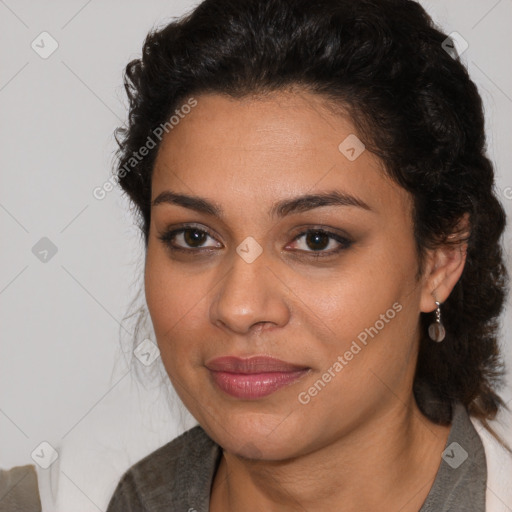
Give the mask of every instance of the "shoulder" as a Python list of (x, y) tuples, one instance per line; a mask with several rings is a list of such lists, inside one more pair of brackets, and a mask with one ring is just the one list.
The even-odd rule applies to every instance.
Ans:
[(41, 503), (39, 493), (37, 476), (35, 466), (31, 465), (17, 466), (6, 470), (0, 469), (0, 510), (11, 511), (23, 510), (25, 512), (41, 512)]
[(209, 500), (209, 490), (221, 453), (220, 447), (212, 440), (208, 436), (200, 426), (196, 426), (143, 458), (127, 470), (121, 478), (107, 508), (107, 512), (132, 512), (146, 511), (157, 512), (161, 510), (174, 510), (173, 505), (181, 509), (186, 506), (189, 497), (196, 496), (194, 505), (189, 506), (198, 510), (199, 502), (203, 499)]
[[(507, 512), (512, 510), (512, 454), (508, 451), (493, 437), (480, 420), (471, 417), (472, 422), (482, 442), (485, 452), (488, 474), (486, 504), (486, 511), (491, 512)], [(506, 409), (502, 409), (496, 419), (488, 422), (490, 427), (503, 439), (510, 445), (512, 444), (512, 413)]]
[(450, 431), (445, 448), (441, 455), (440, 465), (433, 483), (426, 500), (419, 512), (453, 512), (463, 510), (467, 512), (485, 512), (485, 507), (487, 472), (485, 453), (481, 440), (471, 421), (466, 407), (461, 402), (455, 402), (452, 407), (452, 418)]

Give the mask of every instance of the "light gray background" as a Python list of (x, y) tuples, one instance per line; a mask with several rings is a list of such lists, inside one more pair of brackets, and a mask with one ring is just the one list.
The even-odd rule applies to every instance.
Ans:
[[(137, 288), (142, 246), (125, 202), (116, 189), (101, 201), (94, 198), (91, 191), (109, 179), (116, 147), (112, 133), (126, 118), (126, 102), (121, 75), (128, 60), (139, 56), (143, 40), (148, 30), (188, 11), (196, 2), (185, 1), (84, 0), (56, 1), (0, 0), (0, 222), (1, 232), (0, 273), (1, 348), (0, 373), (0, 467), (34, 463), (30, 453), (44, 440), (56, 448), (60, 458), (50, 469), (39, 473), (43, 485), (51, 487), (56, 496), (44, 498), (59, 510), (102, 510), (120, 475), (130, 465), (192, 424), (190, 417), (167, 409), (164, 395), (136, 385), (119, 348), (120, 323)], [(470, 45), (463, 58), (484, 99), (486, 107), (489, 154), (496, 167), (500, 196), (510, 217), (512, 213), (511, 131), (512, 125), (512, 66), (510, 61), (512, 0), (435, 0), (421, 2), (446, 32), (459, 31)], [(48, 31), (60, 46), (48, 59), (42, 59), (30, 46), (42, 31)], [(59, 251), (45, 264), (32, 253), (32, 248), (42, 237), (48, 237)], [(504, 357), (511, 361), (511, 301), (503, 318)], [(509, 269), (512, 261), (512, 239), (510, 226), (504, 242)], [(512, 398), (510, 385), (503, 394), (508, 403)]]

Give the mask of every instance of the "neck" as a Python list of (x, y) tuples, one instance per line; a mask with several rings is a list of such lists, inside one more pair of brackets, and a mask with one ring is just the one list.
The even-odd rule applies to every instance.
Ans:
[(378, 411), (361, 426), (327, 446), (298, 457), (281, 461), (249, 460), (224, 452), (213, 484), (210, 507), (211, 511), (265, 510), (269, 511), (324, 510), (328, 507), (348, 511), (370, 510), (412, 512), (418, 511), (431, 488), (441, 460), (440, 455), (444, 448), (450, 427), (437, 425), (422, 416), (412, 395), (410, 402), (405, 405), (398, 400), (384, 412)]

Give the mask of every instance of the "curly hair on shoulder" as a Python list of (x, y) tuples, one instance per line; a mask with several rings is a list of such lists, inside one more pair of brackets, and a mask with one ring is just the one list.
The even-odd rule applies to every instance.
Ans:
[(443, 319), (447, 334), (444, 343), (431, 343), (426, 330), (433, 314), (419, 313), (422, 330), (414, 388), (419, 407), (433, 422), (449, 423), (452, 400), (459, 400), (487, 426), (504, 404), (498, 393), (503, 382), (504, 366), (499, 353), (499, 322), (508, 286), (508, 276), (499, 242), (507, 219), (495, 191), (493, 166), (486, 154), (483, 105), (477, 89), (460, 59), (448, 54), (442, 46), (447, 37), (415, 0), (205, 0), (187, 15), (147, 34), (141, 57), (130, 62), (125, 69), (125, 87), (130, 103), (128, 125), (115, 131), (118, 145), (117, 181), (133, 203), (147, 248), (150, 219), (151, 179), (160, 137), (145, 157), (133, 164), (133, 155), (155, 135), (157, 127), (169, 127), (168, 117), (193, 96), (211, 92), (237, 98), (297, 87), (324, 97), (328, 104), (348, 112), (367, 148), (383, 160), (388, 176), (410, 193), (414, 203), (413, 220), (420, 275), (426, 250), (447, 243), (460, 243), (460, 239), (452, 240), (460, 219), (467, 213), (470, 223), (466, 264), (462, 275), (443, 307)]

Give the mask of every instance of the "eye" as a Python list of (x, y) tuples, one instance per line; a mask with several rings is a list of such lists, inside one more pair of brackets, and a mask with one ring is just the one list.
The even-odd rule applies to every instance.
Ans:
[[(179, 251), (187, 253), (194, 253), (209, 252), (213, 249), (224, 247), (207, 230), (194, 226), (189, 226), (167, 231), (158, 235), (158, 239), (172, 251)], [(319, 228), (312, 228), (300, 233), (293, 239), (292, 244), (298, 245), (298, 247), (291, 247), (299, 252), (307, 253), (310, 257), (325, 257), (330, 256), (350, 247), (353, 242), (347, 238), (337, 233), (332, 232)], [(214, 240), (212, 244), (206, 245), (208, 239)]]
[(218, 241), (211, 245), (204, 245), (208, 238), (215, 240), (206, 230), (192, 226), (190, 227), (183, 227), (179, 229), (170, 230), (158, 235), (158, 238), (167, 246), (172, 250), (188, 252), (198, 252), (197, 249), (207, 248), (206, 249), (223, 247)]
[(350, 247), (352, 245), (352, 241), (338, 234), (323, 229), (316, 228), (303, 231), (295, 237), (293, 242), (295, 243), (303, 239), (301, 242), (297, 243), (299, 250), (308, 253), (312, 253), (310, 256), (319, 257), (332, 255)]

